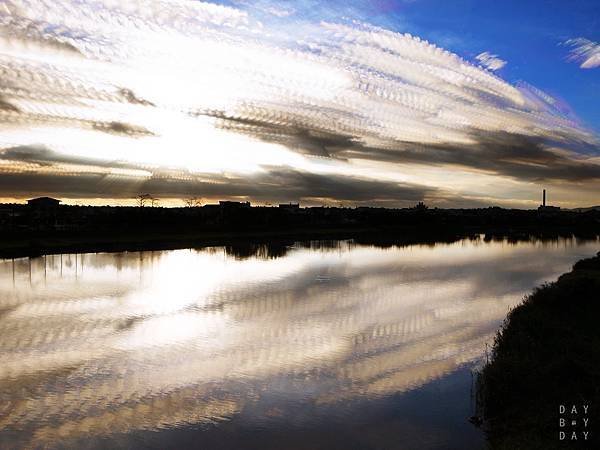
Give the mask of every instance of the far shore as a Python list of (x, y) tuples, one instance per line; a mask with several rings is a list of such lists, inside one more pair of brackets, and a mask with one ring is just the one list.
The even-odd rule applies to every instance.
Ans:
[(375, 208), (312, 207), (304, 208), (296, 204), (284, 204), (277, 207), (255, 207), (246, 202), (222, 202), (217, 205), (182, 208), (138, 207), (85, 207), (61, 205), (57, 199), (40, 198), (27, 205), (0, 205), (0, 257), (5, 258), (71, 252), (159, 250), (262, 242), (267, 243), (280, 241), (357, 239), (369, 243), (385, 245), (398, 244), (449, 242), (462, 238), (483, 234), (489, 239), (499, 236), (513, 240), (528, 239), (532, 236), (543, 238), (569, 237), (594, 238), (600, 235), (600, 210), (578, 211), (564, 211), (559, 208), (542, 206), (537, 210), (504, 209), (496, 207), (473, 209), (447, 209), (429, 208), (421, 202), (410, 208), (397, 209)]
[(353, 239), (357, 241), (380, 246), (393, 245), (425, 244), (439, 242), (451, 242), (474, 235), (470, 233), (445, 232), (434, 235), (421, 232), (414, 229), (396, 230), (392, 231), (373, 228), (347, 229), (327, 229), (297, 230), (207, 231), (194, 232), (190, 231), (150, 231), (115, 233), (28, 233), (0, 239), (0, 258), (32, 257), (47, 254), (101, 252), (169, 250), (187, 248), (200, 248), (214, 246), (257, 244), (283, 244), (298, 241), (323, 240), (340, 240)]
[(414, 227), (374, 228), (325, 228), (307, 229), (231, 231), (192, 231), (142, 230), (136, 233), (130, 231), (122, 232), (33, 232), (8, 235), (0, 238), (0, 258), (34, 257), (48, 254), (138, 251), (153, 251), (216, 246), (236, 246), (241, 247), (253, 245), (286, 246), (291, 245), (296, 241), (327, 240), (345, 240), (352, 239), (355, 243), (383, 247), (419, 244), (451, 243), (461, 239), (478, 239), (482, 234), (485, 241), (505, 239), (512, 242), (535, 240), (549, 241), (561, 238), (575, 238), (587, 240), (600, 238), (600, 233), (572, 233), (567, 230), (495, 229), (486, 231), (479, 229), (458, 229), (436, 230)]

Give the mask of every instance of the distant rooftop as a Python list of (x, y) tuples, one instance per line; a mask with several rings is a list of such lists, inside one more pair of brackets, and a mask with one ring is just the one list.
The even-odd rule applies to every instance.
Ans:
[(28, 205), (39, 206), (56, 206), (62, 201), (60, 200), (48, 197), (37, 197), (39, 198), (35, 198), (27, 200)]
[(248, 201), (244, 202), (230, 201), (219, 201), (219, 205), (222, 207), (240, 207), (247, 208), (251, 206), (250, 202)]

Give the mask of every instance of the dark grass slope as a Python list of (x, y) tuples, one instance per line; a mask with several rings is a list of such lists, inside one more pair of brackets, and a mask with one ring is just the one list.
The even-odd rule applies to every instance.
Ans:
[[(561, 276), (557, 281), (538, 288), (510, 313), (497, 336), (491, 360), (484, 368), (479, 378), (478, 401), (483, 416), (485, 429), (492, 449), (523, 449), (582, 448), (589, 449), (600, 448), (600, 253), (595, 257), (579, 261), (570, 272)], [(581, 432), (585, 430), (582, 421), (582, 404), (589, 405), (588, 420), (589, 441), (584, 441)], [(567, 406), (567, 413), (561, 415), (558, 408), (561, 404)], [(559, 417), (567, 419), (567, 426), (560, 428)], [(571, 405), (577, 405), (578, 414), (570, 414)], [(577, 432), (578, 441), (570, 440), (572, 430)], [(561, 441), (558, 433), (565, 430), (565, 439)], [(571, 420), (577, 420), (577, 426), (571, 426)]]

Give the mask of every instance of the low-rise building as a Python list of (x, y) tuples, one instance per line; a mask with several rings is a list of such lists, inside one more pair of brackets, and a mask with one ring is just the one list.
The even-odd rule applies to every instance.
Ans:
[(61, 200), (56, 199), (48, 197), (40, 197), (27, 200), (29, 206), (41, 209), (54, 208), (59, 206)]

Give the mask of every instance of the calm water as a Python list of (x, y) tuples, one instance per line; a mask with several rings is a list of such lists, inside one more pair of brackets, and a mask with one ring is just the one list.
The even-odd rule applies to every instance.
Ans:
[(481, 360), (506, 312), (535, 286), (568, 270), (575, 261), (600, 251), (600, 243), (571, 240), (517, 243), (466, 240), (451, 244), (382, 248), (353, 245), (350, 241), (300, 244), (287, 248), (216, 248), (154, 252), (53, 255), (34, 259), (0, 260), (0, 448), (85, 448), (315, 449), (412, 449), (481, 448), (483, 436), (465, 420), (471, 415), (471, 368)]

